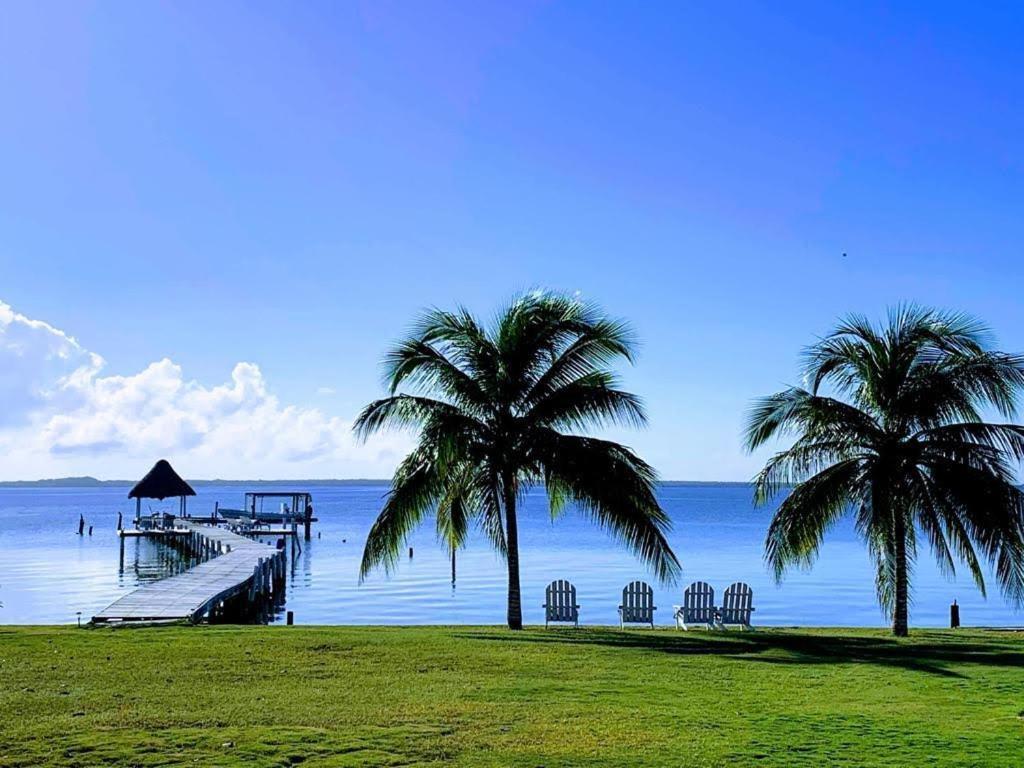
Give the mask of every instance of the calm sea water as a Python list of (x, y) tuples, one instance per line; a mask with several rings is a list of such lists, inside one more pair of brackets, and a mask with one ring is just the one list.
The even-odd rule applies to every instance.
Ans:
[[(505, 620), (505, 567), (478, 535), (458, 554), (456, 587), (451, 586), (449, 554), (436, 540), (432, 523), (427, 522), (409, 540), (414, 552), (390, 578), (378, 573), (359, 585), (358, 568), (362, 545), (388, 487), (381, 482), (308, 486), (296, 490), (310, 490), (320, 522), (294, 562), (287, 586), (286, 609), (294, 611), (297, 623), (498, 624)], [(149, 540), (130, 539), (124, 542), (123, 564), (116, 528), (118, 510), (131, 519), (126, 487), (0, 489), (0, 623), (74, 623), (80, 610), (83, 621), (132, 588), (173, 571), (179, 565), (173, 551)], [(845, 523), (831, 533), (813, 570), (793, 573), (777, 586), (762, 562), (762, 542), (771, 511), (752, 509), (750, 488), (744, 485), (667, 484), (660, 487), (660, 499), (675, 525), (669, 540), (684, 566), (683, 581), (677, 585), (654, 585), (659, 624), (671, 624), (672, 604), (680, 602), (683, 585), (697, 579), (708, 581), (719, 595), (732, 581), (745, 581), (754, 588), (757, 625), (884, 625), (874, 597), (872, 565), (851, 526)], [(654, 581), (644, 566), (606, 534), (572, 511), (552, 523), (542, 490), (529, 493), (520, 517), (524, 621), (542, 624), (544, 586), (556, 577), (576, 583), (584, 623), (615, 624), (622, 587), (635, 577)], [(950, 601), (958, 599), (965, 625), (1024, 625), (1024, 613), (1005, 604), (993, 582), (987, 601), (964, 574), (951, 583), (941, 575), (923, 548), (913, 573), (912, 625), (937, 627), (947, 624)], [(226, 507), (240, 507), (244, 489), (236, 486), (202, 486), (188, 505), (193, 515), (209, 514), (216, 501)], [(92, 537), (75, 535), (80, 513), (94, 529)], [(251, 490), (294, 490), (290, 484), (254, 484)], [(176, 508), (173, 502), (151, 508)]]

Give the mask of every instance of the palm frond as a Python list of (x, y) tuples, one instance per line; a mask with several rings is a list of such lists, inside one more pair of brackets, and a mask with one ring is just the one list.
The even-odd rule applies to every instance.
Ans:
[(450, 361), (452, 365), (464, 372), (484, 395), (487, 402), (493, 402), (499, 374), (500, 362), (498, 352), (486, 330), (464, 307), (454, 312), (446, 311), (435, 308), (423, 314), (415, 325), (413, 331), (413, 338), (438, 350), (439, 354)]
[(469, 434), (481, 434), (486, 431), (486, 425), (457, 407), (449, 403), (430, 398), (401, 394), (377, 400), (369, 404), (356, 418), (353, 427), (356, 438), (365, 440), (373, 434), (386, 429), (422, 428), (431, 423), (444, 425), (453, 432)]
[[(987, 592), (984, 574), (976, 552), (961, 518), (961, 511), (950, 499), (945, 492), (935, 486), (928, 471), (919, 468), (914, 473), (912, 485), (919, 496), (916, 506), (920, 509), (917, 516), (927, 518), (922, 525), (932, 541), (933, 550), (938, 548), (942, 551), (935, 556), (952, 561), (954, 556), (967, 567), (980, 593), (985, 597)], [(955, 567), (949, 562), (949, 573), (955, 573)]]
[(1024, 604), (1024, 493), (1014, 483), (987, 470), (949, 459), (929, 457), (921, 463), (933, 486), (946, 498), (950, 513), (955, 516), (971, 541), (986, 557), (993, 566), (997, 580), (1006, 599), (1016, 605)]
[(531, 425), (562, 429), (574, 429), (585, 430), (593, 427), (614, 424), (636, 427), (646, 424), (646, 416), (642, 402), (637, 396), (616, 387), (617, 383), (615, 376), (608, 372), (600, 371), (587, 374), (556, 389), (534, 404), (522, 418)]
[(1024, 385), (1024, 356), (983, 351), (969, 356), (960, 354), (934, 355), (916, 365), (903, 387), (898, 406), (907, 423), (925, 428), (938, 425), (951, 420), (972, 422), (981, 420), (980, 411), (987, 406), (993, 406), (1004, 418), (1011, 418), (1016, 414), (1017, 394)]
[(1024, 460), (1024, 427), (1013, 424), (996, 424), (976, 422), (947, 424), (923, 430), (912, 436), (911, 440), (922, 445), (922, 449), (940, 453), (953, 450), (990, 449), (1005, 459)]
[(448, 400), (478, 414), (487, 413), (488, 400), (478, 381), (429, 343), (419, 338), (411, 338), (400, 343), (390, 350), (385, 359), (385, 379), (390, 393), (395, 394), (404, 383), (418, 390), (441, 394)]
[(597, 371), (619, 356), (632, 362), (633, 336), (625, 322), (605, 318), (595, 305), (574, 298), (543, 292), (531, 292), (516, 299), (499, 318), (491, 335), (502, 360), (502, 399), (520, 411), (532, 406), (537, 396), (566, 381), (559, 378), (568, 374), (573, 378)]
[(555, 486), (560, 494), (572, 499), (583, 513), (590, 517), (652, 567), (659, 579), (669, 583), (679, 576), (680, 565), (666, 538), (672, 523), (658, 504), (654, 492), (655, 473), (652, 468), (629, 450), (616, 443), (587, 437), (563, 435), (551, 430), (538, 430), (531, 454), (532, 458), (543, 470), (546, 484)]
[(635, 342), (632, 330), (622, 321), (600, 318), (588, 325), (575, 328), (577, 334), (574, 340), (562, 350), (556, 353), (548, 366), (535, 380), (524, 398), (524, 408), (530, 408), (561, 387), (602, 370), (620, 359), (633, 363)]
[(754, 479), (754, 501), (756, 506), (767, 504), (785, 487), (797, 484), (839, 462), (855, 459), (868, 460), (871, 447), (849, 442), (845, 439), (827, 440), (820, 440), (812, 436), (798, 439), (789, 449), (776, 453), (766, 464)]
[(824, 536), (828, 530), (847, 510), (851, 502), (856, 496), (864, 471), (863, 461), (855, 458), (841, 461), (828, 467), (797, 485), (776, 511), (770, 524), (765, 544), (765, 559), (778, 581), (788, 568), (795, 565), (805, 567), (814, 562)]
[(465, 544), (474, 508), (474, 501), (472, 491), (471, 465), (449, 468), (445, 478), (445, 488), (436, 506), (436, 530), (438, 539), (446, 545), (451, 551), (455, 551)]
[(383, 567), (386, 573), (390, 573), (395, 567), (408, 536), (428, 513), (434, 509), (444, 489), (444, 480), (440, 475), (429, 447), (421, 447), (410, 454), (396, 470), (391, 487), (381, 511), (371, 528), (365, 545), (360, 568), (360, 582), (376, 567)]
[(807, 439), (834, 440), (847, 440), (853, 443), (867, 445), (876, 442), (881, 433), (879, 427), (870, 414), (837, 399), (815, 395), (801, 388), (794, 387), (756, 401), (749, 411), (744, 432), (745, 447), (749, 451), (753, 451), (774, 437), (795, 433)]

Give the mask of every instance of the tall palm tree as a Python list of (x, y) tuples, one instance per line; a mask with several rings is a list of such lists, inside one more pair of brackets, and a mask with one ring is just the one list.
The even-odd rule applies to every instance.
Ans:
[(609, 365), (619, 359), (632, 362), (634, 343), (627, 325), (604, 317), (594, 306), (559, 295), (532, 293), (517, 298), (488, 325), (483, 325), (465, 310), (426, 312), (409, 337), (391, 350), (384, 364), (389, 395), (366, 406), (353, 429), (362, 439), (386, 427), (419, 429), (418, 446), (399, 464), (383, 507), (368, 536), (361, 565), (361, 578), (378, 566), (393, 569), (408, 533), (427, 515), (435, 512), (439, 538), (454, 549), (462, 543), (471, 525), (479, 525), (508, 563), (507, 624), (513, 630), (522, 628), (517, 508), (525, 486), (544, 485), (553, 518), (571, 501), (651, 565), (660, 579), (673, 579), (680, 567), (665, 538), (670, 523), (654, 496), (655, 472), (631, 450), (614, 442), (567, 432), (609, 424), (642, 425), (646, 418), (639, 398), (621, 389)]
[(895, 636), (907, 635), (909, 582), (919, 533), (925, 536), (944, 574), (955, 574), (955, 559), (965, 563), (981, 592), (986, 593), (980, 558), (988, 559), (1007, 598), (1018, 605), (1024, 598), (1024, 495), (1015, 484), (1014, 468), (1024, 455), (1024, 428), (1008, 423), (986, 423), (981, 414), (993, 409), (1006, 419), (1013, 419), (1018, 394), (1024, 385), (1024, 357), (991, 350), (988, 329), (968, 316), (908, 306), (890, 312), (887, 324), (879, 328), (860, 316), (851, 316), (805, 353), (805, 388), (794, 387), (757, 401), (750, 412), (744, 441), (752, 451), (774, 436), (795, 435), (793, 446), (775, 455), (756, 477), (755, 502), (765, 504), (785, 486), (794, 485), (771, 521), (766, 542), (766, 559), (779, 580), (789, 565), (811, 565), (827, 530), (842, 516), (851, 512), (877, 566), (876, 586), (880, 604), (892, 619)]

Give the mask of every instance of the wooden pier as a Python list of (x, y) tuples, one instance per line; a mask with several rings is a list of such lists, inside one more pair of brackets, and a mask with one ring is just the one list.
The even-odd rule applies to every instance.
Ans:
[(157, 623), (241, 618), (254, 608), (283, 597), (287, 564), (285, 551), (216, 526), (199, 524), (179, 517), (175, 522), (174, 535), (159, 532), (166, 543), (183, 549), (188, 556), (198, 561), (196, 565), (183, 572), (140, 587), (117, 600), (91, 619), (97, 624)]

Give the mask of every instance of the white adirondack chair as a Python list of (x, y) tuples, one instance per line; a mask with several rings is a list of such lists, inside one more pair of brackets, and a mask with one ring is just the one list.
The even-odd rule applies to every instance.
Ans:
[(688, 630), (693, 626), (699, 626), (709, 630), (714, 626), (715, 618), (714, 589), (708, 584), (700, 580), (691, 584), (684, 592), (683, 606), (674, 606), (674, 616), (678, 629)]
[(643, 581), (633, 581), (623, 589), (622, 602), (618, 609), (620, 620), (620, 629), (624, 628), (626, 623), (643, 624), (649, 624), (652, 629), (654, 628), (654, 613), (655, 609), (653, 597), (653, 589)]
[(723, 627), (732, 626), (749, 630), (752, 629), (750, 622), (753, 610), (753, 590), (745, 583), (738, 582), (733, 584), (724, 591), (723, 604), (719, 612), (719, 624)]
[(579, 606), (576, 602), (576, 588), (569, 582), (565, 580), (556, 580), (546, 588), (545, 619), (545, 628), (552, 622), (561, 623), (571, 623), (578, 628), (579, 624)]

